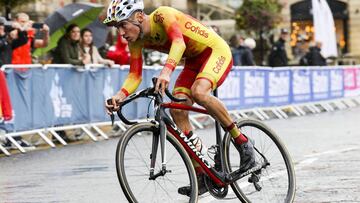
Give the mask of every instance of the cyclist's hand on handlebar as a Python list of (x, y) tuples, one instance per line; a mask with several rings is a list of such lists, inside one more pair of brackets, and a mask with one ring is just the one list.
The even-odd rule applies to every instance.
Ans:
[(165, 89), (168, 88), (169, 82), (170, 80), (170, 76), (172, 71), (165, 67), (161, 72), (159, 78), (158, 76), (157, 82), (155, 88), (155, 92), (160, 92), (163, 96), (165, 93)]
[(107, 114), (110, 115), (111, 115), (113, 111), (118, 111), (120, 107), (119, 105), (126, 97), (126, 95), (122, 92), (120, 92), (110, 98), (111, 100), (111, 102), (108, 102), (108, 100), (105, 101), (105, 105)]

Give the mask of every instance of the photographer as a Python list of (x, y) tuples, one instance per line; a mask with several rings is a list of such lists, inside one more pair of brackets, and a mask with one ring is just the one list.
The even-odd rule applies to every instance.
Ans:
[[(22, 46), (19, 47), (13, 50), (12, 60), (12, 64), (32, 64), (32, 58), (31, 53), (34, 48), (38, 48), (45, 47), (48, 45), (49, 39), (49, 28), (46, 24), (40, 23), (34, 23), (30, 20), (28, 15), (25, 13), (18, 13), (16, 16), (16, 22), (19, 23), (22, 28), (27, 32), (28, 42)], [(42, 35), (42, 39), (35, 39), (35, 34), (39, 29)]]
[[(0, 66), (7, 64), (11, 64), (11, 60), (12, 54), (13, 49), (26, 44), (28, 40), (26, 31), (23, 31), (19, 23), (15, 22), (6, 22), (6, 20), (0, 17)], [(4, 121), (11, 120), (12, 116), (12, 109), (11, 104), (4, 73), (0, 71), (0, 101), (3, 118)], [(35, 148), (20, 137), (16, 137), (15, 139), (18, 144), (27, 149), (32, 149)], [(13, 144), (9, 140), (5, 140), (4, 146), (9, 149), (14, 148)], [(5, 123), (1, 122), (0, 125), (0, 133), (6, 133), (7, 128), (3, 124)]]
[[(12, 56), (12, 50), (23, 45), (27, 43), (28, 40), (26, 32), (21, 30), (21, 28), (20, 24), (15, 22), (11, 23), (7, 23), (5, 19), (4, 18), (0, 18), (0, 66), (4, 65), (5, 64), (11, 64)], [(10, 33), (14, 33), (17, 32), (17, 36), (18, 35), (16, 39), (12, 38)]]

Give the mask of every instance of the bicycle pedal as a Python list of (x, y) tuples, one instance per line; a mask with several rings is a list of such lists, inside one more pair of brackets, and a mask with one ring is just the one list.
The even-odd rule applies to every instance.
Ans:
[(255, 174), (256, 173), (252, 173), (252, 175), (248, 178), (248, 182), (251, 183), (258, 184), (256, 183), (260, 181), (260, 176)]
[(257, 191), (261, 191), (262, 187), (257, 183), (254, 183), (254, 186)]

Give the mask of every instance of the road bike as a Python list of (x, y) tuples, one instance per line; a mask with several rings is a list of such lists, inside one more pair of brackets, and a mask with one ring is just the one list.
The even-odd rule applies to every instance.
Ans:
[[(233, 196), (243, 202), (293, 202), (295, 194), (295, 173), (291, 158), (285, 146), (276, 134), (262, 122), (254, 119), (237, 119), (236, 124), (243, 134), (255, 141), (256, 165), (247, 171), (240, 171), (240, 156), (229, 133), (223, 131), (219, 122), (215, 121), (216, 143), (208, 148), (208, 155), (201, 154), (194, 145), (175, 124), (170, 117), (166, 109), (180, 109), (204, 114), (208, 114), (205, 109), (179, 104), (186, 99), (175, 98), (166, 88), (165, 92), (172, 102), (165, 102), (163, 96), (155, 91), (155, 87), (149, 87), (131, 95), (121, 103), (117, 114), (121, 121), (130, 126), (121, 137), (118, 143), (116, 153), (116, 168), (119, 181), (124, 194), (129, 202), (195, 202), (199, 201), (197, 176), (193, 166), (192, 159), (204, 170), (205, 185), (211, 195), (219, 200)], [(147, 121), (141, 122), (128, 120), (123, 112), (124, 106), (140, 98), (147, 98), (151, 100), (149, 104), (153, 103), (154, 118), (150, 119), (149, 111), (148, 109)], [(183, 186), (190, 186), (191, 191), (189, 196), (179, 195), (177, 189)], [(114, 113), (110, 116), (114, 123)], [(153, 86), (157, 83), (154, 77)], [(229, 185), (233, 190), (228, 191)], [(213, 95), (218, 96), (215, 90)]]

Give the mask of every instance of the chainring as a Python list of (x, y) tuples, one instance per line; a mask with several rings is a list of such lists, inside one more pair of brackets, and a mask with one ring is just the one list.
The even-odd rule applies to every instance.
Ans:
[(227, 185), (224, 187), (218, 187), (210, 178), (206, 176), (204, 182), (205, 182), (205, 186), (208, 190), (210, 194), (214, 197), (218, 199), (222, 199), (226, 197), (228, 193), (228, 185)]

